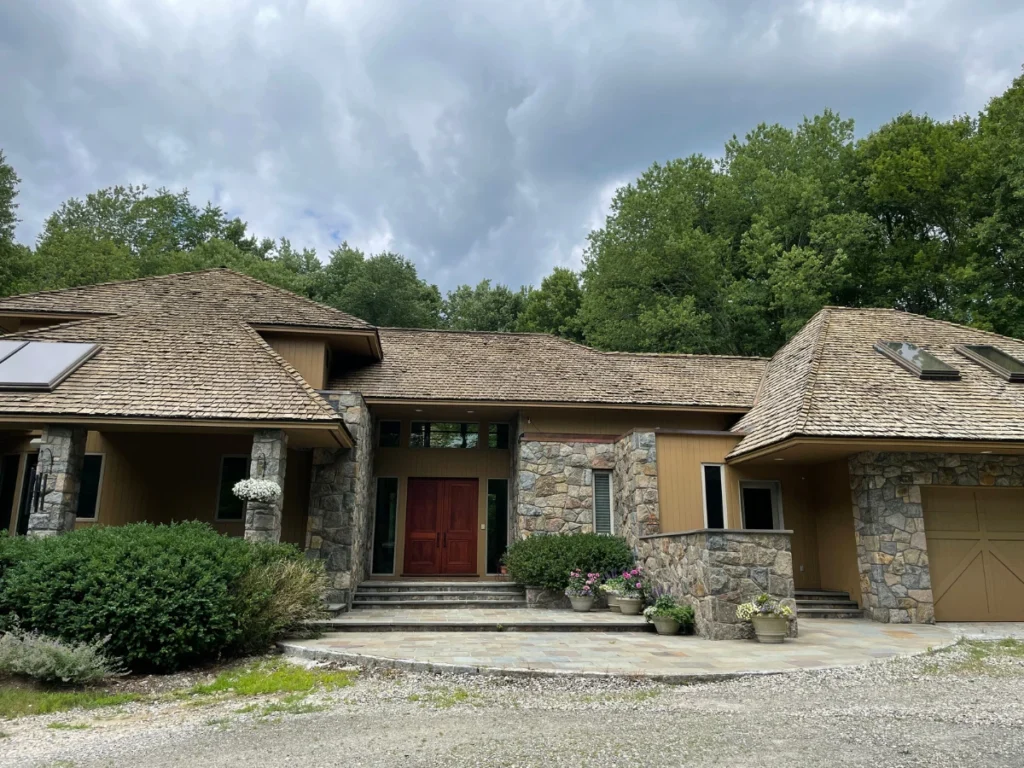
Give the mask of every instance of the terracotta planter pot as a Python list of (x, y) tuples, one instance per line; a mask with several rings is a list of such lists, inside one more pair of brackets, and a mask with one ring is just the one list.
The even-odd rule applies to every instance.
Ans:
[(773, 644), (779, 644), (783, 643), (788, 633), (789, 621), (786, 617), (764, 616), (753, 616), (752, 621), (755, 632), (757, 638), (760, 643)]
[(667, 617), (662, 617), (654, 616), (652, 620), (658, 635), (673, 635), (678, 634), (680, 627), (680, 623), (674, 619)]
[(636, 598), (620, 596), (618, 600), (620, 611), (623, 615), (638, 615), (641, 611), (642, 605), (642, 601), (640, 598)]
[(619, 600), (619, 596), (612, 593), (606, 593), (606, 598), (608, 605), (609, 610), (616, 612), (620, 612)]
[(594, 598), (593, 596), (574, 596), (570, 595), (569, 598), (573, 610), (577, 612), (589, 612), (593, 608)]

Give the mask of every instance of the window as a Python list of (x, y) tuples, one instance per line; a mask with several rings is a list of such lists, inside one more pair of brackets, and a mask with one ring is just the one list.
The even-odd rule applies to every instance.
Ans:
[(509, 449), (509, 424), (497, 424), (491, 423), (488, 428), (488, 447), (496, 449)]
[(490, 479), (487, 484), (487, 573), (500, 573), (500, 560), (507, 548), (509, 519), (508, 514), (508, 479)]
[(476, 448), (478, 444), (479, 423), (439, 422), (412, 422), (412, 426), (410, 438), (410, 446), (422, 448)]
[(103, 454), (86, 454), (84, 458), (76, 515), (79, 519), (95, 519), (97, 515), (103, 464)]
[(726, 519), (723, 486), (723, 465), (713, 464), (715, 465), (702, 465), (702, 473), (705, 527), (709, 529), (724, 529)]
[(29, 453), (26, 457), (22, 478), (22, 486), (18, 517), (16, 525), (16, 534), (21, 535), (27, 535), (29, 520), (33, 505), (38, 501), (38, 496), (40, 491), (37, 472), (38, 460), (38, 453)]
[(780, 484), (775, 481), (760, 482), (748, 481), (741, 481), (740, 486), (741, 505), (744, 528), (756, 530), (779, 530), (784, 527), (782, 513)]
[(1024, 363), (996, 347), (989, 345), (959, 345), (955, 347), (958, 352), (1011, 382), (1024, 382)]
[(8, 530), (14, 511), (15, 493), (17, 485), (17, 475), (20, 464), (20, 454), (15, 454), (4, 455), (0, 461), (0, 531)]
[(378, 429), (378, 447), (400, 447), (400, 434), (401, 422), (397, 421), (380, 421)]
[(609, 535), (613, 533), (613, 510), (611, 473), (606, 471), (593, 471), (594, 504), (594, 525), (596, 533)]
[(216, 521), (243, 521), (245, 514), (245, 502), (234, 495), (233, 488), (237, 482), (249, 476), (250, 457), (244, 455), (222, 456), (216, 515)]
[(51, 390), (99, 350), (98, 345), (87, 343), (46, 342), (20, 342), (4, 341), (0, 346), (0, 388), (19, 389)]
[(377, 485), (372, 564), (372, 573), (390, 575), (394, 573), (397, 508), (398, 500), (398, 478), (378, 478)]
[(933, 355), (917, 346), (908, 342), (896, 341), (879, 341), (873, 346), (877, 351), (885, 355), (922, 379), (931, 380), (958, 380), (960, 376), (959, 371), (943, 362)]

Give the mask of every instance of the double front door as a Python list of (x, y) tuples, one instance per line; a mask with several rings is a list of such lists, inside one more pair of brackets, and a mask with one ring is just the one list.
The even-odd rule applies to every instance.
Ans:
[(406, 534), (403, 574), (408, 575), (475, 575), (477, 570), (478, 481), (474, 479), (409, 478), (408, 483), (406, 514)]

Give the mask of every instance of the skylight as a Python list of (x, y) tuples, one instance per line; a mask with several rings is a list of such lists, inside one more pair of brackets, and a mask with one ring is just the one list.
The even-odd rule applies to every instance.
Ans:
[(959, 345), (955, 347), (958, 352), (1011, 382), (1024, 382), (1024, 363), (994, 346), (988, 345)]
[(879, 341), (874, 345), (875, 349), (893, 360), (922, 379), (931, 380), (958, 380), (960, 376), (959, 371), (943, 362), (930, 353), (911, 343), (899, 341)]
[[(41, 342), (22, 342), (0, 341), (0, 389), (51, 390), (100, 349), (97, 345), (89, 343)], [(18, 345), (12, 349), (5, 345)]]

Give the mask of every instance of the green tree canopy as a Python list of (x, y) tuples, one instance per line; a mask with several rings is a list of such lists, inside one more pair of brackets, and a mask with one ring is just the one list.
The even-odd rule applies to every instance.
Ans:
[(492, 287), (490, 280), (483, 280), (474, 287), (467, 285), (461, 285), (447, 294), (443, 310), (445, 327), (455, 330), (471, 330), (497, 332), (505, 332), (514, 330), (523, 307), (526, 294), (525, 289), (517, 292), (500, 283)]
[(556, 267), (542, 282), (540, 288), (529, 291), (526, 296), (518, 320), (518, 330), (522, 331), (550, 333), (574, 340), (582, 341), (582, 331), (579, 316), (583, 296), (578, 274), (564, 267)]

